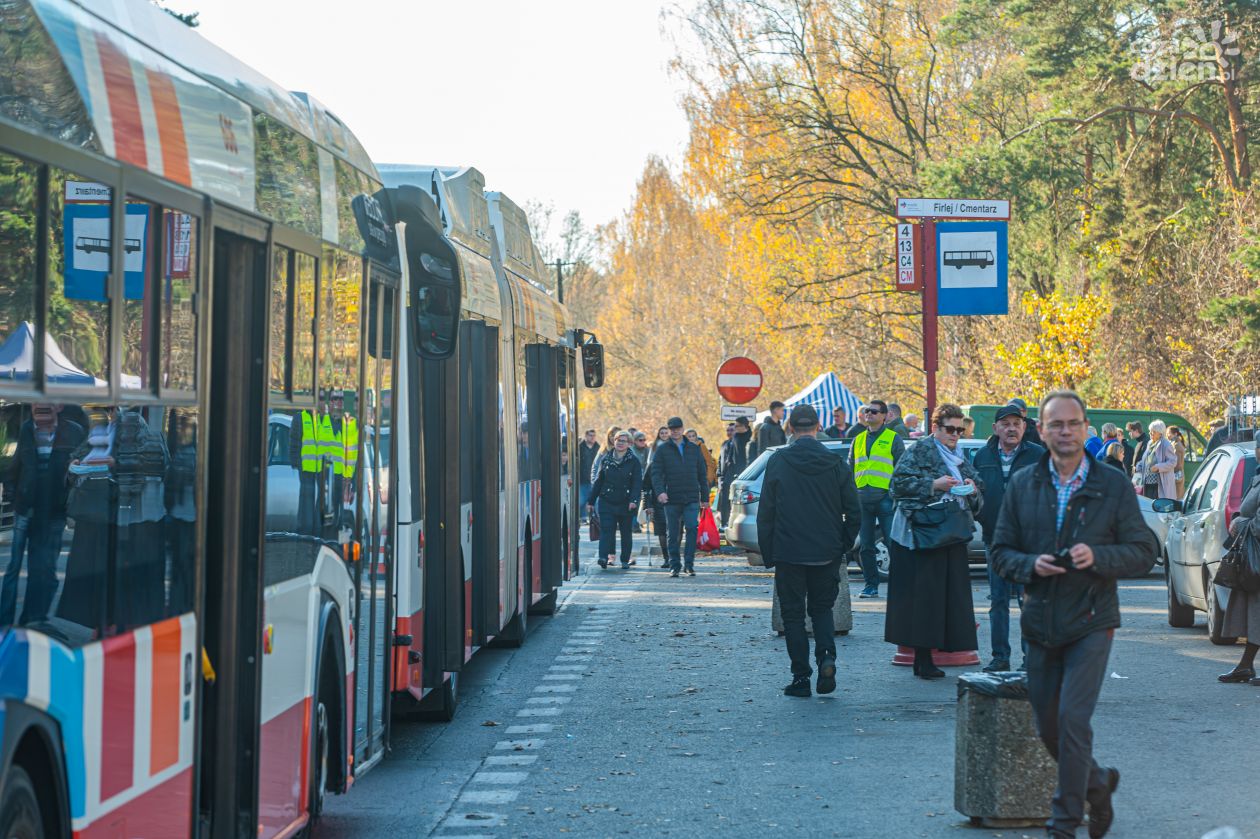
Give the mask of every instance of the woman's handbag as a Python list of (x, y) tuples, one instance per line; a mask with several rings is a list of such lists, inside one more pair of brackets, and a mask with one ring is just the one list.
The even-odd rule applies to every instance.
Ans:
[(601, 536), (598, 513), (594, 509), (591, 513), (589, 521), (589, 540), (593, 542), (599, 541)]
[(909, 519), (916, 549), (933, 549), (968, 542), (972, 539), (974, 531), (974, 522), (969, 510), (959, 505), (953, 497), (947, 496), (941, 500), (910, 512)]

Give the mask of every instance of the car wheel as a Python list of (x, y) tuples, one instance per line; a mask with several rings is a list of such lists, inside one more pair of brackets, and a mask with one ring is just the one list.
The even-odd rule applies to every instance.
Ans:
[(881, 539), (876, 544), (876, 563), (880, 582), (886, 583), (889, 578), (890, 554), (885, 540)]
[(1207, 616), (1209, 640), (1216, 645), (1231, 646), (1237, 643), (1237, 637), (1225, 636), (1221, 634), (1224, 621), (1224, 610), (1220, 605), (1216, 593), (1216, 585), (1210, 580), (1205, 582), (1207, 606)]
[(1172, 580), (1169, 566), (1165, 561), (1165, 578), (1167, 594), (1167, 612), (1169, 625), (1176, 628), (1188, 628), (1193, 626), (1195, 621), (1195, 611), (1193, 607), (1182, 603), (1179, 599)]

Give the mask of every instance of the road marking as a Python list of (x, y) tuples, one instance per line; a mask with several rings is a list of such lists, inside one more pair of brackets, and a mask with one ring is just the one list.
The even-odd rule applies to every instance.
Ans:
[(542, 696), (540, 697), (530, 697), (526, 700), (527, 704), (534, 704), (538, 705), (549, 704), (565, 704), (571, 701), (573, 697), (565, 696)]
[(471, 779), (472, 782), (488, 784), (501, 784), (503, 785), (520, 783), (527, 779), (529, 773), (524, 771), (488, 771), (482, 770), (475, 773)]
[(515, 800), (519, 795), (519, 791), (513, 790), (466, 790), (459, 795), (459, 802), (466, 804), (506, 804)]
[(534, 708), (527, 708), (516, 712), (516, 717), (549, 716), (557, 716), (561, 713), (561, 709), (557, 707), (536, 707)]
[(589, 661), (593, 656), (589, 653), (585, 654), (568, 654), (557, 656), (557, 661), (566, 661), (570, 662)]
[(545, 740), (534, 738), (529, 739), (505, 740), (496, 743), (494, 749), (498, 751), (514, 751), (538, 749), (547, 742)]
[(506, 734), (525, 734), (548, 733), (553, 732), (555, 725), (548, 723), (538, 723), (527, 725), (519, 725), (509, 726), (506, 730)]
[(569, 693), (577, 691), (577, 686), (570, 684), (562, 684), (558, 685), (539, 685), (533, 688), (534, 693)]
[(514, 754), (510, 755), (496, 756), (494, 755), (486, 757), (483, 763), (487, 766), (519, 766), (530, 765), (538, 761), (538, 755)]
[(554, 674), (550, 673), (542, 675), (543, 680), (552, 681), (573, 680), (582, 678), (578, 673), (564, 673)]
[(588, 665), (572, 664), (564, 664), (560, 665), (551, 665), (548, 669), (554, 671), (584, 671), (588, 669)]

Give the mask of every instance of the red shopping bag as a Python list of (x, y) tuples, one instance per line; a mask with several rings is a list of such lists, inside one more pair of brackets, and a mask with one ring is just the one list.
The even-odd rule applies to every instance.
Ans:
[(700, 513), (697, 531), (697, 550), (704, 552), (716, 551), (720, 546), (720, 534), (712, 510), (707, 506), (703, 506)]

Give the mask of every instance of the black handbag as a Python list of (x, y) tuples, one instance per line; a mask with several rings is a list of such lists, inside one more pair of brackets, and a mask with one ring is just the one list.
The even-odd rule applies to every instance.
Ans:
[(1249, 538), (1250, 523), (1236, 536), (1232, 535), (1227, 538), (1224, 545), (1226, 551), (1218, 566), (1212, 582), (1227, 588), (1248, 593), (1260, 592), (1260, 560), (1253, 540)]
[(601, 530), (597, 511), (592, 511), (589, 521), (589, 540), (593, 542), (599, 542), (601, 535)]
[(913, 511), (908, 515), (916, 549), (933, 549), (968, 542), (973, 538), (974, 524), (970, 511), (958, 504), (954, 497), (948, 496), (941, 500)]

